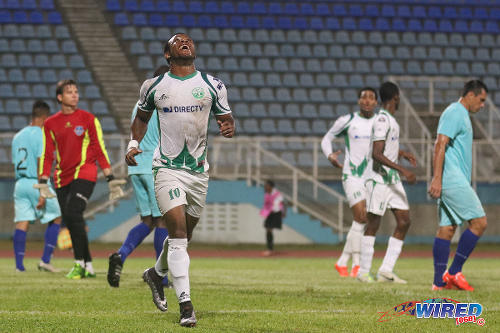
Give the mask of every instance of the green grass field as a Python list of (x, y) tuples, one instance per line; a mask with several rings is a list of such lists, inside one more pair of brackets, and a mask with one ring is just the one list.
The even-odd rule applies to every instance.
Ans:
[[(432, 259), (400, 259), (396, 268), (400, 276), (408, 279), (410, 285), (362, 284), (350, 278), (340, 278), (332, 268), (333, 259), (304, 259), (278, 258), (232, 259), (193, 258), (191, 262), (191, 292), (199, 323), (193, 331), (204, 332), (459, 332), (500, 332), (500, 267), (498, 259), (475, 259), (469, 261), (464, 272), (476, 289), (473, 293), (455, 291), (431, 292)], [(97, 279), (70, 281), (64, 278), (64, 273), (50, 274), (36, 271), (37, 259), (25, 259), (26, 273), (14, 273), (12, 258), (0, 259), (0, 332), (179, 332), (187, 330), (178, 326), (179, 309), (172, 289), (166, 290), (169, 307), (167, 314), (159, 312), (152, 302), (149, 289), (140, 278), (143, 270), (153, 264), (152, 259), (127, 259), (119, 290), (110, 288), (106, 281), (107, 260), (99, 259), (94, 262), (98, 275)], [(484, 328), (470, 322), (457, 328), (453, 319), (416, 319), (410, 316), (402, 316), (385, 323), (376, 322), (382, 312), (406, 301), (430, 299), (434, 297), (447, 297), (463, 302), (477, 302), (483, 305)], [(72, 262), (68, 259), (55, 259), (54, 265), (68, 270)], [(374, 269), (378, 268), (380, 260), (375, 259)]]

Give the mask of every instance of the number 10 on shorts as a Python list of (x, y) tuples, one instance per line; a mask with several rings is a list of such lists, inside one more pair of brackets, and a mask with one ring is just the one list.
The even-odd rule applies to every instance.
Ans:
[(179, 188), (174, 188), (176, 189), (170, 189), (168, 193), (169, 193), (170, 199), (170, 200), (174, 200), (174, 198), (179, 198), (180, 196), (180, 192)]

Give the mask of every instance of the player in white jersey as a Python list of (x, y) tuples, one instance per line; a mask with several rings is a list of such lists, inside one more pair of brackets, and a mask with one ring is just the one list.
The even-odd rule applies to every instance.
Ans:
[(155, 266), (144, 271), (143, 278), (151, 288), (155, 305), (162, 311), (167, 311), (167, 305), (163, 290), (162, 279), (170, 269), (174, 288), (180, 305), (180, 326), (193, 326), (197, 323), (191, 301), (188, 270), (190, 261), (187, 251), (187, 244), (204, 208), (208, 184), (207, 141), (207, 133), (210, 113), (214, 114), (222, 135), (229, 138), (234, 135), (235, 127), (227, 99), (227, 91), (221, 80), (195, 70), (194, 61), (196, 55), (194, 43), (188, 35), (178, 32), (165, 44), (164, 55), (170, 66), (170, 71), (166, 74), (145, 81), (141, 87), (139, 108), (131, 127), (131, 140), (127, 148), (126, 161), (128, 165), (137, 165), (134, 156), (141, 152), (138, 147), (147, 129), (147, 124), (153, 110), (157, 110), (160, 129), (160, 141), (153, 158), (153, 168), (156, 196), (160, 210), (166, 220), (169, 237), (165, 243)]
[[(377, 93), (375, 89), (370, 87), (365, 87), (359, 91), (358, 102), (361, 111), (342, 116), (337, 119), (330, 130), (324, 136), (321, 143), (322, 150), (333, 166), (343, 169), (343, 187), (353, 214), (353, 221), (347, 236), (343, 251), (335, 266), (340, 276), (349, 276), (347, 264), (352, 254), (352, 265), (351, 276), (356, 278), (359, 267), (359, 263), (361, 240), (364, 231), (366, 220), (366, 202), (365, 179), (368, 164), (370, 148), (370, 138), (374, 116), (374, 110), (377, 105)], [(331, 142), (337, 137), (343, 137), (345, 141), (345, 156), (343, 164), (338, 161), (340, 150), (333, 152)]]
[(403, 175), (411, 185), (416, 182), (416, 175), (397, 163), (400, 157), (407, 159), (412, 165), (416, 167), (416, 159), (412, 154), (399, 149), (399, 142), (400, 128), (394, 116), (400, 102), (399, 89), (393, 82), (386, 82), (381, 85), (379, 92), (382, 106), (373, 123), (370, 147), (371, 151), (366, 185), (367, 189), (367, 226), (361, 244), (361, 261), (357, 279), (363, 282), (373, 282), (374, 280), (370, 274), (371, 266), (374, 250), (375, 235), (379, 227), (381, 218), (387, 208), (392, 209), (397, 225), (393, 234), (388, 243), (388, 247), (382, 264), (377, 275), (377, 281), (382, 282), (407, 283), (394, 274), (393, 270), (402, 248), (404, 238), (410, 225), (409, 207), (405, 191), (400, 179), (399, 172)]

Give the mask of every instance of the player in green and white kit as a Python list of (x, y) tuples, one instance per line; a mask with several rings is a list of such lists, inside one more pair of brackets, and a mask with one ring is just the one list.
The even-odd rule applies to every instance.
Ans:
[(167, 311), (167, 304), (163, 292), (162, 277), (170, 271), (180, 307), (180, 326), (195, 326), (196, 319), (191, 301), (188, 270), (190, 261), (187, 251), (187, 244), (204, 208), (208, 184), (207, 141), (207, 134), (210, 112), (216, 117), (222, 136), (231, 138), (235, 131), (234, 122), (227, 100), (227, 91), (221, 80), (195, 70), (194, 61), (196, 55), (194, 43), (188, 35), (178, 32), (165, 44), (164, 55), (170, 65), (169, 73), (145, 81), (141, 87), (139, 108), (131, 129), (131, 140), (127, 148), (126, 161), (128, 165), (137, 165), (134, 156), (142, 152), (137, 148), (147, 129), (147, 125), (152, 113), (156, 108), (160, 127), (160, 141), (153, 158), (153, 169), (155, 181), (155, 191), (160, 210), (166, 220), (169, 237), (155, 266), (145, 271), (143, 277), (151, 288), (154, 302), (161, 311)]
[(399, 149), (399, 142), (400, 128), (394, 116), (400, 102), (399, 89), (393, 82), (386, 82), (381, 85), (379, 92), (382, 105), (381, 109), (375, 118), (373, 124), (370, 148), (371, 148), (366, 186), (368, 194), (367, 199), (367, 224), (361, 245), (361, 260), (358, 279), (363, 282), (373, 282), (370, 271), (374, 250), (375, 235), (379, 227), (381, 218), (384, 214), (387, 208), (392, 210), (396, 219), (397, 226), (392, 236), (389, 240), (388, 247), (382, 264), (377, 275), (378, 281), (382, 282), (407, 283), (392, 272), (401, 251), (404, 239), (410, 224), (409, 207), (405, 191), (401, 182), (399, 172), (412, 184), (416, 182), (415, 174), (398, 164), (398, 159), (402, 157), (408, 160), (412, 165), (416, 167), (416, 159), (412, 154)]
[[(366, 201), (365, 178), (368, 164), (370, 148), (370, 139), (374, 116), (374, 110), (377, 105), (377, 93), (375, 89), (370, 87), (365, 87), (359, 91), (358, 102), (361, 111), (342, 116), (337, 119), (330, 130), (324, 136), (321, 143), (322, 150), (333, 166), (343, 169), (343, 187), (353, 214), (353, 221), (347, 236), (343, 251), (335, 266), (341, 276), (349, 276), (347, 265), (349, 259), (352, 254), (352, 265), (351, 276), (356, 278), (359, 267), (359, 263), (361, 240), (364, 231), (366, 220)], [(331, 142), (338, 137), (343, 137), (345, 141), (345, 154), (344, 165), (338, 161), (338, 156), (342, 151), (333, 152)]]

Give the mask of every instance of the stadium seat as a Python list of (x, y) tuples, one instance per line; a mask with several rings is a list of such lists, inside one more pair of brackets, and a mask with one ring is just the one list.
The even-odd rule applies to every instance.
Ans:
[(268, 116), (265, 105), (262, 103), (253, 103), (250, 108), (250, 115), (251, 117), (260, 118), (267, 118)]
[(448, 61), (441, 61), (439, 65), (439, 71), (441, 75), (453, 75), (454, 73), (454, 71), (452, 63)]
[(20, 67), (29, 68), (33, 67), (33, 60), (31, 55), (29, 54), (21, 54), (18, 58)]
[(60, 54), (56, 54), (51, 57), (51, 62), (50, 60), (51, 66), (51, 67), (56, 68), (66, 68), (67, 66), (66, 60), (65, 56)]
[[(302, 111), (301, 113), (303, 118), (314, 119), (315, 119), (319, 116), (318, 115), (316, 108), (316, 105), (312, 104), (306, 104), (302, 106)], [(307, 122), (307, 125), (300, 125), (301, 127), (308, 128), (309, 126), (309, 121), (305, 121)], [(297, 128), (297, 122), (295, 125), (296, 125)]]
[(29, 69), (25, 72), (26, 82), (32, 83), (36, 83), (41, 82), (41, 78), (40, 74), (38, 70), (34, 68), (30, 68), (32, 69)]
[(119, 12), (121, 13), (116, 13), (115, 16), (114, 21), (115, 25), (122, 26), (128, 26), (129, 24), (129, 20), (127, 14), (125, 13)]
[[(55, 34), (54, 34), (57, 39), (70, 39), (73, 37), (71, 37), (69, 32), (67, 26), (63, 25), (60, 25), (55, 27)], [(48, 38), (50, 38), (49, 36)]]
[(63, 22), (61, 14), (58, 12), (49, 12), (47, 15), (47, 22), (50, 24), (59, 25), (57, 24), (62, 24)]
[(60, 53), (59, 45), (57, 41), (58, 40), (54, 40), (50, 39), (48, 40), (44, 40), (43, 43), (43, 49), (44, 53)]
[(50, 96), (46, 85), (44, 84), (35, 84), (33, 87), (33, 97), (38, 98), (49, 98)]
[(15, 11), (12, 16), (12, 22), (18, 24), (25, 24), (29, 22), (27, 13), (24, 11)]
[(55, 71), (52, 69), (46, 69), (42, 71), (42, 78), (41, 76), (42, 82), (49, 83), (53, 83), (57, 81), (57, 77)]
[(103, 131), (108, 132), (115, 132), (117, 131), (117, 127), (115, 122), (113, 118), (109, 117), (102, 117), (100, 120)]
[(8, 75), (8, 81), (13, 82), (23, 82), (25, 81), (23, 73), (20, 69), (10, 69)]
[[(278, 123), (277, 127), (278, 133), (283, 134), (293, 134), (294, 132), (291, 121), (288, 119), (281, 119), (277, 121), (279, 122)], [(276, 129), (274, 132), (270, 132), (273, 133), (277, 132), (276, 131)]]
[(154, 69), (152, 68), (154, 68), (152, 60), (150, 56), (147, 56), (143, 55), (138, 58), (138, 68), (142, 70)]

